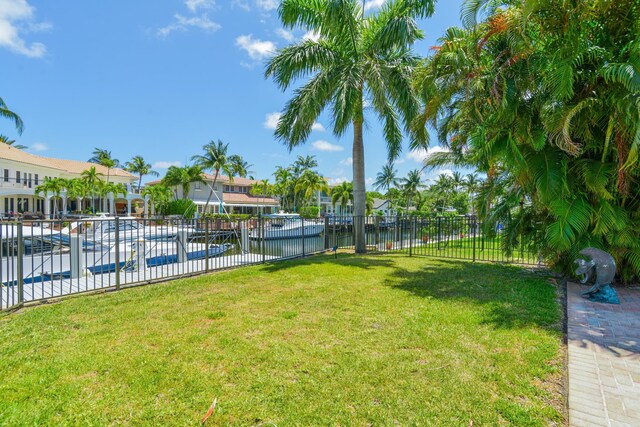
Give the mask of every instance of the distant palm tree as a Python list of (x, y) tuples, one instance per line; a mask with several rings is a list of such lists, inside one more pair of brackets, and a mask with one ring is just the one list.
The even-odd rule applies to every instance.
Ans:
[(47, 177), (40, 185), (35, 188), (35, 194), (42, 194), (46, 197), (47, 194), (52, 194), (54, 201), (54, 219), (56, 219), (59, 205), (59, 201), (61, 200), (61, 193), (65, 190), (66, 180), (62, 178), (53, 178)]
[(90, 163), (94, 163), (99, 164), (107, 168), (107, 177), (106, 182), (108, 183), (110, 179), (110, 170), (115, 167), (120, 167), (120, 161), (112, 157), (111, 151), (104, 149), (95, 148), (93, 152), (93, 156), (88, 160)]
[(387, 199), (387, 204), (389, 210), (391, 207), (391, 198), (390, 191), (391, 187), (397, 185), (398, 180), (397, 175), (397, 171), (394, 167), (393, 163), (388, 163), (384, 165), (382, 171), (378, 173), (374, 182), (374, 188), (379, 189), (386, 189)]
[(93, 166), (86, 170), (81, 173), (81, 178), (86, 184), (90, 192), (92, 200), (92, 210), (95, 215), (95, 196), (97, 188), (102, 184), (102, 178), (104, 175), (96, 170), (96, 167)]
[[(274, 186), (270, 184), (268, 179), (264, 179), (257, 183), (252, 186), (251, 191), (251, 195), (258, 196), (263, 198), (263, 200), (272, 195), (274, 191)], [(264, 206), (261, 206), (261, 213), (264, 213)]]
[(439, 174), (438, 178), (434, 184), (434, 188), (437, 194), (438, 194), (443, 198), (442, 213), (444, 213), (450, 194), (453, 189), (453, 183), (452, 178), (444, 174)]
[(221, 171), (229, 177), (231, 183), (233, 180), (233, 165), (228, 154), (229, 143), (223, 143), (220, 139), (216, 142), (212, 140), (203, 146), (204, 154), (192, 156), (192, 160), (203, 170), (212, 170), (214, 173), (214, 177), (210, 192), (204, 207), (204, 212), (207, 212), (207, 209), (215, 188), (215, 185)]
[(0, 143), (4, 143), (5, 144), (21, 150), (27, 149), (29, 147), (20, 144), (16, 144), (16, 140), (9, 139), (9, 137), (0, 134)]
[(326, 179), (315, 172), (311, 170), (306, 170), (297, 181), (295, 187), (295, 192), (301, 192), (306, 202), (312, 202), (315, 194), (320, 191), (329, 192), (329, 187)]
[(288, 198), (291, 193), (294, 186), (294, 176), (290, 168), (286, 168), (278, 166), (273, 174), (275, 178), (274, 191), (280, 198), (280, 203), (283, 209), (290, 208), (289, 203), (289, 198)]
[(6, 104), (2, 98), (0, 98), (0, 116), (9, 120), (13, 121), (16, 128), (17, 132), (21, 135), (24, 129), (24, 124), (21, 118), (15, 113), (8, 108)]
[(66, 198), (73, 200), (79, 200), (80, 203), (76, 210), (78, 211), (82, 211), (82, 201), (87, 195), (89, 191), (86, 183), (82, 179), (78, 178), (68, 179), (65, 186), (66, 190)]
[(351, 182), (345, 181), (331, 189), (331, 197), (332, 205), (335, 209), (336, 204), (340, 204), (341, 209), (341, 213), (344, 214), (344, 211), (349, 202), (353, 202), (354, 197), (353, 190), (353, 183)]
[[(413, 43), (424, 36), (417, 26), (416, 19), (433, 15), (434, 0), (390, 0), (376, 13), (365, 13), (365, 3), (359, 0), (282, 0), (278, 10), (283, 26), (290, 28), (299, 28), (319, 34), (318, 40), (306, 39), (279, 50), (267, 65), (265, 75), (273, 78), (282, 91), (287, 90), (300, 78), (309, 78), (305, 85), (295, 89), (293, 97), (286, 105), (274, 134), (291, 149), (307, 141), (318, 116), (327, 108), (331, 110), (334, 134), (341, 136), (352, 126), (353, 139), (354, 215), (364, 217), (366, 208), (363, 130), (365, 123), (365, 98), (371, 98), (371, 110), (376, 112), (383, 123), (383, 133), (390, 159), (394, 159), (400, 154), (403, 129), (410, 132), (420, 107), (411, 85), (413, 66), (417, 61), (411, 49)], [(365, 225), (363, 221), (355, 225), (355, 248), (358, 253), (366, 252)], [(426, 132), (421, 131), (412, 136), (411, 148), (421, 148), (426, 140)]]
[(246, 177), (254, 171), (249, 170), (255, 165), (250, 164), (246, 161), (238, 154), (229, 156), (229, 160), (231, 165), (232, 176)]
[(404, 193), (406, 197), (406, 209), (408, 213), (412, 198), (418, 193), (419, 189), (423, 186), (421, 178), (421, 170), (416, 169), (409, 171), (406, 177), (401, 180), (402, 184), (402, 188)]
[(293, 164), (294, 173), (299, 176), (307, 170), (311, 170), (318, 167), (318, 163), (314, 155), (301, 156), (299, 155)]
[(186, 200), (189, 196), (191, 184), (195, 182), (205, 183), (202, 174), (202, 168), (197, 165), (187, 165), (182, 167), (176, 166), (171, 166), (167, 171), (164, 178), (161, 181), (163, 185), (171, 187), (176, 186), (181, 186), (182, 190), (182, 198)]
[(479, 187), (482, 182), (476, 173), (471, 173), (466, 175), (464, 182), (464, 186), (469, 194), (469, 200), (471, 207), (471, 214), (475, 216), (475, 197)]
[(138, 190), (140, 190), (142, 177), (145, 175), (159, 176), (158, 172), (151, 169), (152, 165), (146, 162), (143, 157), (138, 155), (133, 157), (130, 162), (125, 163), (125, 169), (129, 172), (134, 173), (139, 175)]
[(150, 202), (154, 209), (154, 215), (160, 213), (164, 212), (165, 208), (169, 203), (173, 195), (170, 187), (162, 184), (155, 185), (147, 186), (142, 190), (141, 195), (144, 197), (148, 197)]

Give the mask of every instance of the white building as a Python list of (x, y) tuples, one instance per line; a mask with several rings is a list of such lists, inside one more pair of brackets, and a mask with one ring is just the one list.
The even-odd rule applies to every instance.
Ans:
[[(110, 182), (125, 184), (128, 190), (126, 197), (116, 197), (112, 194), (107, 196), (107, 207), (110, 213), (119, 213), (125, 210), (131, 214), (133, 203), (137, 201), (146, 204), (142, 197), (135, 191), (132, 184), (136, 181), (137, 177), (121, 169), (113, 168), (109, 170), (105, 167), (93, 163), (44, 157), (32, 154), (0, 142), (0, 212), (5, 216), (11, 213), (23, 213), (27, 212), (43, 214), (49, 218), (56, 209), (52, 194), (36, 194), (34, 189), (47, 178), (62, 178), (66, 179), (79, 178), (83, 171), (93, 167), (106, 178), (108, 174)], [(83, 200), (68, 200), (63, 190), (62, 195), (62, 212), (81, 210)], [(85, 199), (85, 205), (92, 203)]]

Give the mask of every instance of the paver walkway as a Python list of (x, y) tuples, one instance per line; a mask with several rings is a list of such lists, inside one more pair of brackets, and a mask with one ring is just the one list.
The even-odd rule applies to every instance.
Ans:
[(579, 294), (588, 287), (569, 282), (567, 289), (568, 352), (569, 420), (571, 426), (606, 426), (613, 427), (624, 426), (635, 427), (640, 426), (640, 290), (617, 289), (621, 304), (617, 305), (593, 303), (584, 298)]

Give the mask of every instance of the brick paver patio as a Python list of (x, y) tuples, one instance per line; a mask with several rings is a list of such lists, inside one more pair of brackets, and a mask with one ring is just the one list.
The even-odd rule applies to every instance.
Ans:
[(621, 305), (613, 305), (594, 303), (583, 298), (579, 293), (588, 288), (569, 282), (567, 289), (569, 414), (570, 426), (623, 426), (636, 427), (640, 425), (640, 290), (618, 289)]

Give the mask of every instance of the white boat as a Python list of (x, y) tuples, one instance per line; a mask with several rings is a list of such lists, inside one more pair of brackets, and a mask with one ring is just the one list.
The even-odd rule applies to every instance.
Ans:
[(287, 239), (318, 236), (324, 231), (324, 222), (316, 220), (303, 219), (299, 214), (285, 213), (276, 213), (278, 214), (265, 215), (266, 219), (264, 229), (256, 228), (250, 232), (249, 237), (252, 239), (262, 239), (266, 240), (283, 239)]
[[(126, 271), (136, 270), (201, 259), (219, 256), (231, 249), (233, 245), (226, 243), (221, 244), (203, 243), (188, 243), (183, 247), (176, 241), (169, 242), (157, 240), (151, 241), (140, 240), (133, 242), (123, 242), (118, 245), (109, 246), (104, 244), (84, 245), (82, 252), (75, 256), (79, 258), (85, 275), (93, 275), (111, 273), (117, 270)], [(72, 274), (72, 252), (69, 246), (62, 243), (57, 243), (48, 251), (25, 253), (23, 260), (23, 283), (38, 283), (53, 280), (70, 278)], [(0, 259), (1, 285), (10, 286), (17, 284), (18, 261), (17, 252), (7, 254)], [(50, 238), (53, 234), (46, 233), (42, 244), (51, 244)], [(33, 239), (39, 241), (42, 237), (35, 231)], [(118, 252), (118, 263), (116, 263), (116, 252)], [(25, 232), (30, 227), (24, 227)]]

